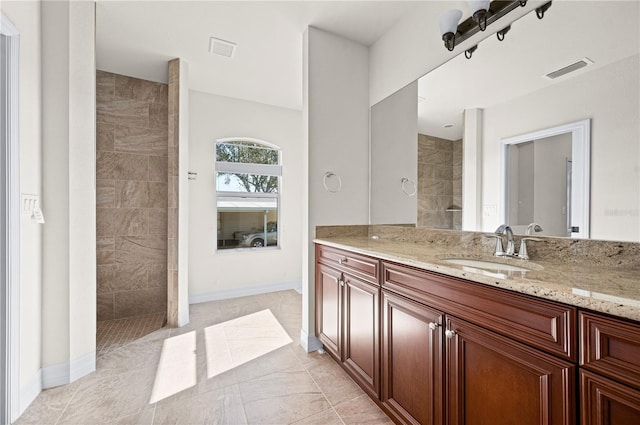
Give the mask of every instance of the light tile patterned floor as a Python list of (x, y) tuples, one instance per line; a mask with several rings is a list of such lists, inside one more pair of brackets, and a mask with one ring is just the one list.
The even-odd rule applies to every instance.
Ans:
[(301, 325), (301, 296), (293, 290), (200, 304), (190, 306), (190, 324), (180, 329), (160, 329), (136, 341), (112, 350), (97, 358), (97, 371), (69, 385), (43, 391), (16, 424), (52, 424), (139, 424), (143, 425), (176, 424), (274, 425), (297, 424), (347, 425), (352, 424), (392, 424), (388, 418), (328, 355), (305, 352), (298, 343)]
[(166, 322), (166, 313), (156, 313), (149, 315), (105, 321), (97, 323), (96, 348), (97, 357), (106, 354), (115, 349), (128, 344), (163, 327)]

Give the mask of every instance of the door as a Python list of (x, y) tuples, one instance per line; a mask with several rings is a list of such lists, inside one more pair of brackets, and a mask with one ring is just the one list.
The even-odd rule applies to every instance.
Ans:
[(383, 290), (382, 299), (383, 322), (382, 327), (382, 382), (381, 401), (400, 423), (428, 425), (443, 423), (443, 405), (444, 401), (442, 325), (444, 317), (443, 313), (389, 292)]
[(377, 399), (379, 395), (379, 296), (380, 287), (345, 273), (343, 278), (344, 288), (344, 365), (360, 383), (361, 387), (367, 391), (371, 396)]
[(575, 369), (574, 365), (461, 320), (447, 316), (446, 337), (448, 405), (448, 425), (570, 425), (575, 423)]
[(342, 324), (341, 312), (342, 308), (342, 285), (344, 285), (342, 278), (342, 273), (324, 265), (318, 264), (316, 266), (315, 292), (316, 310), (316, 335), (323, 344), (325, 349), (337, 359), (342, 360), (341, 354)]

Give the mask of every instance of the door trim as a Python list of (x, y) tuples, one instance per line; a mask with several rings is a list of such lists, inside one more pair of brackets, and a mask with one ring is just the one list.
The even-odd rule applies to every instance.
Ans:
[(0, 202), (3, 207), (0, 212), (0, 232), (4, 236), (0, 252), (0, 263), (2, 286), (0, 293), (2, 324), (0, 328), (1, 340), (0, 355), (1, 363), (0, 380), (3, 396), (0, 402), (0, 423), (10, 423), (16, 420), (19, 414), (19, 339), (20, 223), (19, 148), (19, 32), (9, 19), (1, 15), (0, 33), (2, 37), (2, 71), (0, 79), (0, 101), (2, 105), (0, 117), (0, 129), (3, 142), (0, 154), (1, 161), (5, 172), (0, 175)]

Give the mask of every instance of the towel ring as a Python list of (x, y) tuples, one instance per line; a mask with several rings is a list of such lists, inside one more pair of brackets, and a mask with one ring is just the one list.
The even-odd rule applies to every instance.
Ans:
[[(331, 193), (336, 193), (340, 191), (342, 187), (342, 182), (340, 176), (334, 173), (329, 171), (324, 174), (323, 179), (323, 185), (326, 191), (327, 191)], [(337, 188), (331, 189), (327, 183), (328, 180), (334, 176), (337, 180)]]
[[(415, 183), (416, 182), (411, 179), (404, 177), (401, 180), (401, 188), (404, 194), (410, 197), (414, 196), (417, 192), (417, 188)], [(412, 187), (412, 190), (410, 191), (407, 190), (407, 183), (410, 183)]]

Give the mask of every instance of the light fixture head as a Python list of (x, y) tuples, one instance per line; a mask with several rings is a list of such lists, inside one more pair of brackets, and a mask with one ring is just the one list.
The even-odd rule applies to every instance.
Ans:
[(485, 31), (487, 24), (487, 19), (490, 13), (489, 11), (490, 7), (490, 0), (469, 0), (469, 5), (473, 18), (481, 31)]
[(505, 37), (505, 34), (509, 32), (511, 28), (511, 26), (510, 25), (497, 32), (496, 35), (499, 41), (503, 41)]
[(465, 51), (465, 56), (467, 59), (471, 59), (472, 56), (475, 51), (477, 50), (478, 46), (476, 45), (471, 47)]
[(455, 44), (455, 36), (457, 32), (457, 27), (460, 20), (462, 16), (462, 11), (457, 9), (453, 9), (444, 12), (439, 15), (439, 21), (441, 34), (446, 48), (450, 51), (454, 50)]
[(552, 1), (548, 1), (550, 2), (546, 3), (539, 7), (535, 9), (537, 17), (540, 19), (543, 19), (545, 12), (551, 7), (552, 3)]

